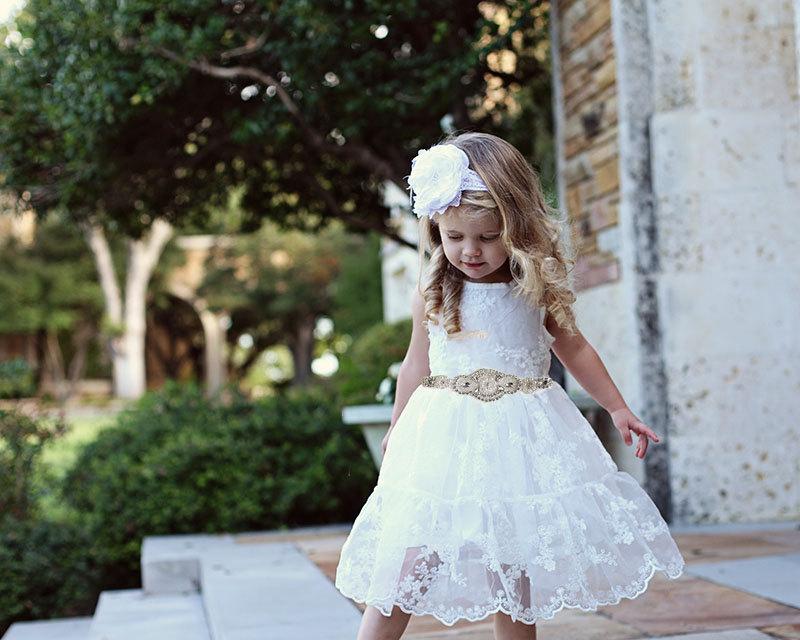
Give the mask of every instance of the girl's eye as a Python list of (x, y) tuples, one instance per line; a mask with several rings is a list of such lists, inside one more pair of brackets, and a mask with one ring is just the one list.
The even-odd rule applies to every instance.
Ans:
[[(492, 237), (482, 237), (481, 240), (486, 241), (491, 241), (495, 240), (500, 236), (494, 236)], [(448, 236), (448, 238), (452, 240), (457, 241), (462, 239), (461, 236)]]

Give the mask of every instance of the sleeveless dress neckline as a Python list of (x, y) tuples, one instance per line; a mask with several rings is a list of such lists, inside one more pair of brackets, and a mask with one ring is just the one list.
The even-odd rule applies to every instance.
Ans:
[(512, 281), (506, 282), (486, 282), (488, 283), (463, 280), (465, 288), (477, 287), (480, 288), (504, 288), (508, 287), (512, 285)]

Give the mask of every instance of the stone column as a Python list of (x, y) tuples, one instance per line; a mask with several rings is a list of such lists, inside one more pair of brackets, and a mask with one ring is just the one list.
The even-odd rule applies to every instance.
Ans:
[(646, 470), (644, 480), (645, 487), (667, 522), (673, 521), (669, 457), (671, 441), (670, 405), (663, 350), (663, 326), (658, 296), (658, 282), (660, 267), (658, 249), (658, 223), (654, 206), (651, 167), (651, 144), (649, 127), (654, 108), (653, 68), (652, 47), (646, 0), (612, 0), (612, 20), (617, 63), (618, 139), (620, 162), (620, 230), (624, 239), (620, 257), (624, 277), (623, 298), (633, 311), (633, 328), (635, 345), (634, 365), (638, 371), (638, 414), (662, 439), (658, 445), (651, 445), (644, 461)]
[[(646, 5), (651, 47), (652, 91), (641, 91), (642, 105), (652, 101), (650, 129), (652, 180), (657, 234), (653, 238), (658, 275), (653, 293), (658, 308), (665, 376), (664, 394), (669, 403), (672, 486), (677, 521), (700, 522), (757, 521), (796, 518), (800, 513), (800, 431), (795, 403), (800, 382), (800, 341), (796, 323), (800, 316), (800, 242), (800, 126), (798, 104), (797, 4), (796, 0), (614, 0), (622, 21), (619, 43), (631, 33), (624, 28), (625, 14), (642, 16), (641, 5)], [(633, 60), (632, 74), (641, 65)]]

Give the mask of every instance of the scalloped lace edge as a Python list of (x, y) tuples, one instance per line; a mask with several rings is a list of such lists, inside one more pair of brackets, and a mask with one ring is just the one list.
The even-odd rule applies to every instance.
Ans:
[(639, 583), (640, 587), (635, 594), (631, 595), (622, 594), (615, 599), (607, 601), (598, 601), (588, 607), (584, 607), (580, 604), (569, 604), (562, 598), (558, 607), (551, 610), (537, 618), (530, 619), (514, 615), (501, 604), (491, 609), (488, 609), (475, 617), (467, 616), (459, 616), (450, 620), (444, 619), (434, 611), (418, 608), (409, 609), (401, 603), (394, 601), (390, 606), (388, 612), (384, 610), (385, 605), (376, 601), (367, 601), (356, 596), (337, 586), (336, 588), (345, 596), (359, 603), (374, 607), (386, 617), (390, 617), (392, 609), (395, 605), (406, 613), (416, 615), (430, 615), (446, 626), (452, 626), (462, 619), (471, 622), (480, 621), (495, 613), (502, 612), (525, 624), (532, 625), (539, 620), (550, 620), (559, 612), (565, 608), (576, 609), (586, 612), (596, 612), (598, 607), (618, 604), (623, 598), (633, 600), (644, 593), (656, 571), (662, 571), (669, 579), (676, 579), (685, 573), (685, 561), (679, 565), (677, 573), (671, 574), (663, 563), (655, 564), (649, 561), (650, 570), (648, 575)]

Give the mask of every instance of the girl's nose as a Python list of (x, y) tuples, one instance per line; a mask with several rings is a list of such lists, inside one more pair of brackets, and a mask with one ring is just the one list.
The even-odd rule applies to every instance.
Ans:
[(480, 249), (477, 247), (467, 247), (465, 250), (465, 255), (470, 256), (476, 256), (480, 255)]

